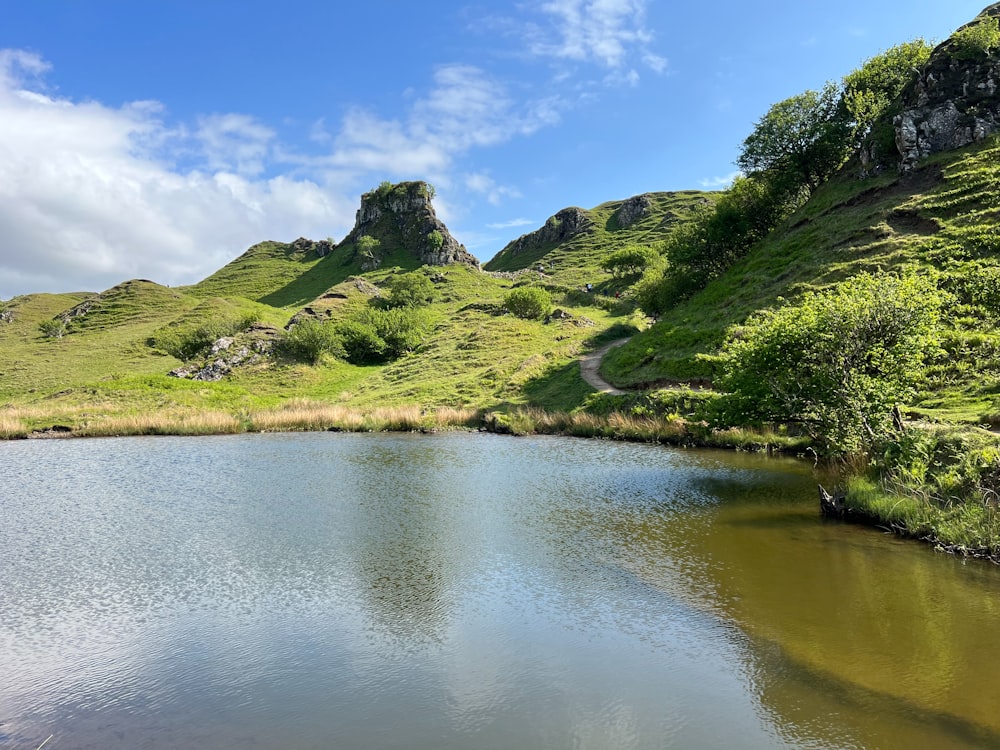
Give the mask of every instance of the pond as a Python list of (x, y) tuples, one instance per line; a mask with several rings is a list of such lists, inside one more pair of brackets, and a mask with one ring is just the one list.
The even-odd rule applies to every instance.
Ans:
[(819, 518), (812, 466), (804, 462), (603, 441), (466, 434), (410, 435), (313, 434), (0, 442), (0, 747), (60, 750), (71, 748), (664, 748), (1000, 747), (1000, 639), (995, 637), (1000, 607), (1000, 568), (938, 554), (926, 546)]

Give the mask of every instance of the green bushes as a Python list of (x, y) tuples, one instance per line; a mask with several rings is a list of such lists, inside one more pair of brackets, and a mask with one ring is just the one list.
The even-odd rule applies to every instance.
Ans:
[(316, 364), (320, 362), (324, 354), (334, 356), (358, 365), (377, 364), (393, 360), (417, 348), (423, 339), (427, 326), (426, 315), (411, 308), (378, 309), (366, 308), (339, 322), (302, 321), (285, 333), (278, 342), (278, 353), (291, 359)]
[(1000, 19), (993, 17), (985, 17), (957, 31), (952, 37), (952, 56), (960, 60), (975, 60), (983, 58), (1000, 47)]
[(149, 345), (161, 350), (183, 361), (195, 358), (220, 338), (231, 336), (248, 328), (259, 320), (257, 313), (247, 313), (239, 316), (216, 319), (196, 326), (171, 326), (158, 332), (147, 341)]
[(662, 259), (659, 253), (651, 247), (639, 245), (632, 245), (613, 253), (606, 257), (600, 266), (615, 277), (627, 277), (641, 274), (650, 268), (658, 265)]
[(66, 323), (60, 319), (57, 318), (43, 321), (38, 326), (39, 332), (44, 336), (48, 338), (61, 338), (66, 334), (67, 330)]
[(540, 319), (548, 314), (552, 306), (550, 293), (539, 287), (519, 287), (510, 291), (504, 298), (504, 306), (509, 312), (517, 317), (525, 319)]
[(828, 453), (866, 452), (881, 436), (893, 430), (893, 410), (897, 402), (904, 400), (921, 373), (922, 358), (936, 342), (936, 325), (943, 297), (929, 281), (916, 277), (899, 278), (888, 275), (861, 274), (825, 292), (807, 294), (799, 304), (753, 314), (744, 326), (731, 329), (719, 357), (716, 384), (729, 393), (723, 401), (719, 418), (731, 425), (798, 422)]
[(388, 285), (389, 292), (387, 302), (390, 307), (416, 307), (428, 304), (433, 301), (436, 295), (436, 289), (432, 281), (423, 273), (416, 271), (393, 276)]
[(306, 319), (299, 322), (286, 332), (279, 340), (277, 344), (278, 351), (281, 355), (295, 360), (318, 364), (324, 354), (330, 354), (336, 356), (343, 356), (344, 351), (341, 339), (330, 324), (315, 320)]

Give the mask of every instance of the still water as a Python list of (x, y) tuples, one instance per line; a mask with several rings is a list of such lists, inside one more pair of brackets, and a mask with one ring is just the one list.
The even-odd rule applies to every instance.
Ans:
[(1000, 569), (936, 554), (927, 547), (818, 519), (811, 466), (799, 462), (597, 441), (459, 434), (425, 436), (318, 434), (0, 442), (0, 747), (56, 750), (83, 748), (753, 748), (1000, 747)]

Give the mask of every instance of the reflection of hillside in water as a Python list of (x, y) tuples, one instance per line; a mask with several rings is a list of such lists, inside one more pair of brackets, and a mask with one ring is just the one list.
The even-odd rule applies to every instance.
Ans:
[(377, 631), (396, 639), (439, 641), (453, 609), (452, 590), (461, 574), (461, 558), (464, 554), (463, 541), (457, 534), (453, 487), (447, 487), (447, 458), (429, 441), (395, 440), (369, 446), (346, 457), (349, 477), (356, 477), (356, 485), (341, 488), (354, 504), (352, 520), (356, 534), (347, 547), (350, 571), (356, 579), (358, 597)]
[(914, 746), (963, 747), (1000, 746), (1000, 720), (995, 710), (1000, 694), (994, 666), (1000, 662), (1000, 643), (986, 636), (1000, 611), (1000, 600), (982, 595), (1000, 582), (1000, 571), (985, 564), (936, 555), (926, 546), (889, 538), (875, 530), (821, 521), (813, 501), (815, 486), (800, 469), (784, 474), (759, 470), (726, 473), (722, 455), (711, 475), (691, 473), (653, 504), (631, 501), (617, 488), (603, 488), (616, 512), (604, 512), (598, 499), (558, 519), (564, 533), (585, 539), (622, 573), (737, 627), (747, 675), (781, 739), (795, 746), (850, 747)]

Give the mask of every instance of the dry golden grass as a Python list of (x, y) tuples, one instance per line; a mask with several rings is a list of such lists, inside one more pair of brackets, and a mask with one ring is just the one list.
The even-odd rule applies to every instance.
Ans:
[(334, 430), (353, 431), (409, 431), (438, 428), (470, 426), (478, 422), (479, 412), (475, 410), (444, 407), (426, 412), (418, 405), (383, 407), (364, 410), (336, 404), (330, 404), (294, 399), (279, 408), (253, 411), (249, 416), (252, 429), (260, 431)]
[(198, 411), (196, 412), (154, 412), (134, 414), (107, 415), (97, 419), (87, 421), (73, 429), (73, 435), (84, 437), (143, 435), (193, 435), (232, 434), (242, 432), (243, 428), (241, 421), (229, 413), (217, 411)]
[(5, 411), (0, 411), (0, 438), (6, 439), (17, 438), (26, 436), (28, 430), (18, 414)]

